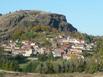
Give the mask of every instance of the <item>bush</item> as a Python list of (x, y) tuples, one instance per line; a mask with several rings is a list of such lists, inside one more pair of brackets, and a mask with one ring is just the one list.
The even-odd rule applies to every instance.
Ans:
[(0, 72), (0, 77), (4, 77), (4, 73)]
[(92, 73), (97, 72), (99, 67), (98, 68), (98, 63), (97, 63), (95, 58), (91, 58), (90, 60), (90, 58), (86, 60), (85, 72), (90, 73)]
[(16, 71), (19, 69), (19, 65), (18, 62), (13, 59), (14, 58), (8, 57), (2, 57), (4, 56), (0, 57), (0, 68), (5, 70)]

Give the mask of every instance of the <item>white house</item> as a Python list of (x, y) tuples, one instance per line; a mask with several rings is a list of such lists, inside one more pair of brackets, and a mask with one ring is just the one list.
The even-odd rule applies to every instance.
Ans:
[(54, 57), (61, 57), (61, 50), (59, 49), (54, 49), (56, 50), (52, 51)]

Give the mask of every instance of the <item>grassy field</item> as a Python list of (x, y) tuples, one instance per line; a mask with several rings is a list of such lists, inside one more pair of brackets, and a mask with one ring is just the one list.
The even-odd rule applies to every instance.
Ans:
[(91, 74), (77, 73), (72, 73), (58, 74), (45, 74), (31, 73), (3, 73), (5, 74), (1, 73), (0, 72), (0, 77), (103, 77), (103, 73), (99, 73)]

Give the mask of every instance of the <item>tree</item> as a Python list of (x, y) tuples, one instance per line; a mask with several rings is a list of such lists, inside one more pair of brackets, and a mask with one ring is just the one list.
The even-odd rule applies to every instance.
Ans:
[(21, 36), (24, 32), (24, 30), (19, 27), (18, 27), (14, 30), (15, 31), (11, 33), (11, 37), (13, 40), (20, 39)]
[(38, 60), (41, 61), (46, 61), (47, 59), (47, 58), (46, 54), (39, 54), (38, 56)]
[(4, 52), (4, 48), (2, 47), (0, 47), (0, 56), (2, 56)]
[(94, 53), (95, 51), (94, 55), (93, 55), (99, 64), (98, 68), (99, 66), (99, 71), (103, 71), (103, 38), (98, 38), (100, 39), (97, 39), (95, 48), (94, 49)]
[(98, 64), (95, 58), (91, 57), (93, 58), (88, 58), (86, 59), (86, 63), (85, 72), (90, 73), (92, 73), (97, 72), (99, 67), (98, 68)]
[(13, 57), (9, 56), (1, 56), (0, 59), (0, 68), (6, 70), (17, 71), (19, 69), (19, 65), (18, 62), (13, 59)]
[(47, 55), (48, 59), (49, 60), (53, 61), (54, 59), (53, 53), (51, 52)]

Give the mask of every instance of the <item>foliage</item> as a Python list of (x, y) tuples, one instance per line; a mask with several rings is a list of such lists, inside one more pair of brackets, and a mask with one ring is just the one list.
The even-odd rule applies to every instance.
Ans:
[(57, 29), (53, 28), (49, 27), (51, 26), (46, 26), (40, 25), (42, 26), (36, 25), (38, 26), (32, 26), (24, 27), (20, 26), (22, 27), (17, 26), (12, 32), (11, 35), (11, 39), (15, 40), (18, 39), (25, 40), (29, 40), (34, 39), (34, 38), (39, 36), (40, 33), (43, 33), (41, 34), (46, 33), (50, 33), (51, 32), (56, 33), (59, 31)]
[(4, 73), (2, 72), (0, 72), (0, 77), (4, 77)]
[(49, 60), (45, 61), (42, 62), (40, 61), (35, 61), (28, 64), (27, 64), (26, 68), (26, 72), (33, 72), (46, 73), (60, 73), (73, 72), (82, 72), (85, 70), (82, 70), (86, 68), (83, 67), (84, 63), (80, 63), (79, 61), (79, 63), (74, 61), (74, 62), (69, 61), (65, 60), (57, 60), (55, 61)]
[(12, 58), (8, 56), (0, 56), (0, 69), (11, 70), (17, 71), (19, 69), (18, 62), (16, 61)]
[(92, 57), (93, 58), (88, 58), (86, 63), (85, 70), (87, 73), (93, 73), (98, 71), (99, 65), (96, 60), (96, 59)]
[(24, 31), (22, 28), (18, 27), (14, 30), (15, 31), (11, 33), (11, 37), (13, 40), (20, 39), (21, 35), (25, 32)]
[(43, 31), (50, 31), (50, 27), (48, 26), (42, 26), (44, 25), (40, 26), (39, 25), (37, 26), (32, 27), (32, 29), (30, 30), (38, 32)]
[(84, 34), (82, 34), (84, 38), (84, 40), (88, 43), (94, 42), (93, 41), (94, 36), (86, 34), (85, 32)]
[(38, 56), (38, 60), (41, 61), (46, 61), (47, 59), (47, 58), (46, 54), (39, 54)]
[(3, 55), (4, 51), (4, 48), (2, 47), (0, 47), (0, 56)]
[[(36, 61), (31, 61), (27, 63), (27, 60), (26, 58), (20, 55), (15, 56), (15, 57), (4, 55), (2, 55), (4, 51), (4, 49), (2, 48), (0, 48), (0, 69), (8, 70), (12, 70), (15, 71), (19, 70), (19, 65), (23, 63), (26, 63), (26, 64), (22, 69), (21, 67), (22, 72), (28, 72), (45, 73), (66, 73), (79, 72), (94, 73), (99, 71), (103, 71), (103, 40), (102, 38), (98, 38), (96, 42), (94, 48), (92, 52), (93, 52), (93, 54), (89, 56), (86, 56), (89, 54), (84, 53), (84, 55), (86, 55), (84, 59), (78, 59), (75, 55), (71, 55), (71, 60), (56, 59), (54, 58), (52, 53), (48, 54), (40, 54), (37, 56), (38, 60)], [(48, 37), (52, 38), (52, 37), (48, 35), (56, 36), (56, 32), (55, 34), (52, 32), (48, 33), (38, 32), (32, 32), (35, 30), (33, 29), (32, 31), (25, 33), (22, 34), (22, 29), (21, 32), (17, 32), (16, 30), (17, 34), (15, 35), (21, 35), (20, 40), (21, 38), (21, 37), (29, 39), (32, 39), (37, 42), (41, 42), (40, 43), (41, 46), (45, 46), (50, 47), (51, 45), (51, 41), (50, 43), (47, 39), (46, 41), (46, 37)], [(79, 38), (83, 38), (84, 40), (84, 38), (89, 42), (90, 42), (94, 39), (93, 38), (92, 36), (89, 36), (85, 34), (82, 35), (82, 34), (75, 33), (73, 36)], [(40, 26), (40, 28), (37, 28), (37, 29), (42, 31)], [(43, 31), (45, 29), (44, 27)], [(36, 39), (33, 39), (34, 38)]]

